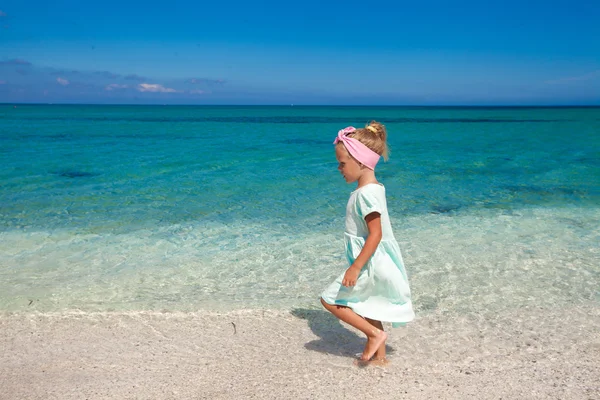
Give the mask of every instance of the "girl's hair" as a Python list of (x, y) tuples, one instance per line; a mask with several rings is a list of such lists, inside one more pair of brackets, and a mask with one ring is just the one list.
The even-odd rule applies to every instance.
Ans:
[(389, 149), (387, 143), (387, 132), (384, 125), (376, 121), (372, 121), (364, 127), (366, 128), (360, 128), (348, 135), (348, 136), (358, 140), (370, 149), (382, 156), (387, 162), (389, 154)]

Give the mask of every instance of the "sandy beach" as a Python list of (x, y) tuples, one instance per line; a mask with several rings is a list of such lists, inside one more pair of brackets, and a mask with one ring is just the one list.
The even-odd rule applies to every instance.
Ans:
[(0, 318), (0, 399), (220, 399), (243, 398), (268, 399), (342, 399), (351, 397), (389, 399), (600, 399), (600, 308), (591, 304), (571, 308), (555, 309), (529, 308), (490, 315), (471, 315), (431, 314), (419, 317), (405, 328), (392, 329), (388, 345), (390, 364), (386, 367), (357, 367), (352, 362), (364, 345), (363, 337), (320, 309), (295, 309), (290, 312), (261, 310), (239, 311), (223, 314), (141, 312), (121, 313), (3, 313)]

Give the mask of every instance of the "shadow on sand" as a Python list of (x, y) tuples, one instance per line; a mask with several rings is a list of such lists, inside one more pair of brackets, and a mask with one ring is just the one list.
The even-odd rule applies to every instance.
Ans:
[[(296, 317), (307, 320), (310, 328), (319, 338), (309, 342), (304, 345), (308, 350), (348, 357), (355, 357), (361, 354), (366, 343), (366, 339), (363, 335), (359, 335), (344, 327), (338, 319), (325, 310), (309, 309), (293, 309), (290, 313)], [(386, 344), (386, 353), (393, 353), (394, 349)]]

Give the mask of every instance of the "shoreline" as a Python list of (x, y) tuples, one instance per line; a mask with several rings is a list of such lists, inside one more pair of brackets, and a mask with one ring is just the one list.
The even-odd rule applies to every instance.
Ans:
[(362, 335), (320, 309), (266, 310), (240, 310), (226, 313), (133, 311), (129, 312), (87, 312), (71, 311), (46, 313), (0, 312), (0, 344), (4, 350), (0, 356), (0, 399), (81, 399), (253, 398), (340, 399), (359, 395), (388, 399), (404, 397), (413, 399), (516, 398), (539, 399), (590, 399), (600, 397), (600, 307), (596, 302), (562, 308), (531, 307), (481, 315), (464, 315), (436, 312), (420, 316), (404, 328), (391, 329), (387, 324), (389, 366), (360, 368), (353, 365), (354, 357), (362, 351), (365, 341)]

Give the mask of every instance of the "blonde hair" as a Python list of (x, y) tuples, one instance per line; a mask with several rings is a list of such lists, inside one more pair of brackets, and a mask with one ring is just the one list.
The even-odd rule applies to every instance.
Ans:
[(387, 161), (390, 153), (387, 143), (387, 132), (384, 125), (376, 121), (372, 121), (364, 127), (366, 128), (358, 128), (347, 136), (358, 140), (370, 149), (381, 156)]

